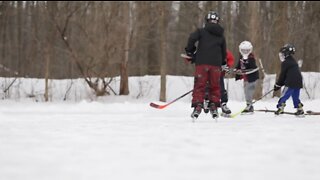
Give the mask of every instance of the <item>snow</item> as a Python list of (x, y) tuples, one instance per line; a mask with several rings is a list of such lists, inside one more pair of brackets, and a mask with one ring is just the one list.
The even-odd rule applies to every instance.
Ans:
[[(200, 179), (237, 180), (281, 180), (285, 179), (296, 180), (318, 180), (320, 176), (318, 168), (320, 164), (320, 116), (307, 116), (301, 119), (291, 115), (283, 115), (275, 117), (272, 113), (257, 112), (252, 115), (239, 115), (234, 118), (227, 118), (221, 117), (216, 121), (210, 118), (209, 114), (202, 113), (194, 124), (191, 120), (190, 95), (161, 110), (149, 107), (149, 102), (162, 103), (158, 101), (159, 93), (159, 76), (130, 77), (130, 96), (110, 96), (102, 98), (94, 98), (81, 79), (75, 80), (68, 101), (61, 101), (69, 80), (52, 80), (52, 102), (44, 103), (40, 95), (28, 99), (26, 95), (32, 92), (40, 92), (43, 84), (43, 80), (29, 79), (18, 79), (19, 85), (15, 85), (9, 94), (9, 98), (0, 101), (0, 180), (55, 180), (60, 179), (77, 180), (86, 179), (103, 180), (107, 179), (114, 180), (196, 180)], [(304, 74), (309, 92), (313, 98), (309, 99), (303, 89), (301, 97), (305, 110), (320, 111), (320, 97), (316, 94), (320, 89), (318, 83), (319, 73)], [(189, 91), (192, 87), (193, 79), (189, 77), (168, 76), (168, 90), (167, 98), (168, 102)], [(229, 79), (229, 86), (230, 100), (228, 104), (230, 108), (234, 113), (244, 108), (242, 82)], [(255, 104), (255, 109), (274, 109), (278, 98), (267, 97)], [(274, 77), (268, 76), (265, 81), (264, 91), (269, 90), (274, 81)], [(286, 111), (294, 111), (292, 100), (288, 99)], [(117, 90), (117, 80), (112, 86)]]

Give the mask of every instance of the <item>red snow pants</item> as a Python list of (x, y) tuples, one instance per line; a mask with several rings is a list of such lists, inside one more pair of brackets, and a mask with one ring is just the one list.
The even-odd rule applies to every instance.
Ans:
[(194, 82), (194, 88), (192, 96), (192, 107), (194, 107), (199, 103), (203, 103), (205, 96), (205, 91), (207, 83), (209, 83), (209, 94), (208, 98), (210, 102), (215, 104), (215, 106), (219, 107), (220, 105), (220, 82), (221, 68), (220, 66), (206, 65), (196, 65), (195, 75)]

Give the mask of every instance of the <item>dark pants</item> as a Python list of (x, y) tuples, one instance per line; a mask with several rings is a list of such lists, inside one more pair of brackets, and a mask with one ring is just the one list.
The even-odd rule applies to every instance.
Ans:
[(194, 83), (194, 90), (192, 96), (193, 96), (192, 101), (192, 107), (194, 107), (198, 104), (200, 103), (202, 104), (204, 100), (206, 91), (207, 84), (208, 82), (208, 100), (213, 103), (217, 106), (220, 106), (220, 80), (221, 68), (220, 66), (204, 65), (197, 65), (196, 67)]
[(224, 76), (222, 75), (221, 74), (220, 81), (220, 88), (221, 100), (221, 104), (223, 103), (227, 103), (228, 101), (228, 96), (227, 92), (225, 88), (224, 80)]

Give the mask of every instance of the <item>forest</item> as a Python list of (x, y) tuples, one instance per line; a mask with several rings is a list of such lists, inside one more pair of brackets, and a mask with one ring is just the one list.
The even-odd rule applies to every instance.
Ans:
[[(194, 65), (188, 64), (179, 56), (184, 50), (189, 34), (198, 28), (203, 26), (205, 14), (211, 10), (218, 12), (221, 18), (220, 24), (224, 27), (227, 45), (237, 60), (239, 43), (245, 40), (251, 41), (253, 45), (253, 52), (258, 62), (262, 74), (277, 74), (280, 70), (280, 62), (278, 56), (279, 49), (286, 43), (293, 43), (296, 48), (295, 58), (303, 60), (302, 72), (320, 72), (320, 30), (320, 2), (314, 1), (283, 1), (279, 2), (269, 1), (124, 1), (118, 2), (105, 1), (0, 1), (0, 77), (36, 78), (48, 80), (53, 79), (66, 79), (83, 78), (90, 88), (92, 88), (97, 96), (102, 96), (110, 94), (110, 84), (114, 77), (121, 76), (119, 95), (129, 95), (128, 80), (130, 76), (161, 75), (161, 95), (160, 100), (165, 101), (165, 93), (166, 75), (193, 76)], [(261, 95), (261, 87), (257, 92), (257, 96)], [(46, 89), (49, 88), (46, 82)]]

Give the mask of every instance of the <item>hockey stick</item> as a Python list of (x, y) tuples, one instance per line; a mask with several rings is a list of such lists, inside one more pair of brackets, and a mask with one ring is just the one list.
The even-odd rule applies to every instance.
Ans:
[(180, 55), (182, 58), (191, 59), (193, 58), (185, 54), (181, 54)]
[[(253, 102), (252, 101), (252, 105), (257, 102), (261, 100), (263, 98), (275, 90), (273, 89), (272, 89), (266, 93), (262, 96)], [(240, 109), (242, 110), (236, 113), (231, 115), (230, 117), (233, 118), (242, 113), (242, 111), (246, 108), (242, 108), (244, 109)]]
[[(230, 73), (228, 74), (232, 73), (242, 75), (247, 75), (255, 72), (259, 70), (260, 68), (259, 67), (252, 69), (248, 69), (237, 71), (237, 69), (230, 68), (229, 71), (224, 70), (223, 68), (221, 71), (226, 71), (226, 73)], [(184, 54), (179, 55), (183, 58), (187, 59), (191, 59), (193, 58), (185, 54)]]
[[(151, 102), (150, 105), (152, 107), (159, 109), (163, 109), (171, 104), (184, 97), (193, 91), (193, 89), (191, 90), (177, 98), (170, 102), (166, 104), (162, 105), (156, 104)], [(256, 101), (251, 104), (253, 104), (264, 97), (265, 96), (272, 92), (273, 90), (273, 89), (266, 94), (260, 98)], [(241, 113), (243, 110), (242, 111), (234, 115), (235, 116)], [(256, 69), (253, 70), (256, 71)]]
[(238, 72), (237, 69), (230, 69), (229, 73), (232, 73), (240, 75), (247, 75), (255, 72), (259, 70), (259, 67), (252, 69), (240, 70), (242, 71)]
[[(320, 115), (320, 112), (316, 112), (309, 110), (307, 110), (305, 114), (302, 115)], [(263, 109), (257, 109), (259, 110), (255, 110), (253, 111), (265, 112), (265, 113), (269, 112), (273, 112), (273, 113), (277, 111), (278, 110)], [(296, 115), (294, 112), (288, 112), (284, 111), (283, 114)]]
[(193, 89), (191, 90), (177, 98), (170, 102), (166, 104), (162, 105), (156, 104), (151, 102), (150, 105), (152, 107), (159, 109), (163, 109), (173, 103), (187, 95), (192, 92), (193, 92)]

